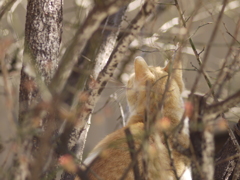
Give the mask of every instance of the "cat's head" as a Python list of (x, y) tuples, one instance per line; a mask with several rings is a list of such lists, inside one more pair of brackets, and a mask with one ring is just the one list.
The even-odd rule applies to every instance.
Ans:
[[(138, 114), (142, 114), (148, 107), (151, 112), (151, 108), (157, 108), (158, 104), (162, 99), (164, 93), (170, 70), (169, 64), (165, 68), (158, 67), (154, 67), (148, 66), (146, 62), (142, 57), (139, 56), (135, 58), (134, 65), (134, 72), (131, 76), (127, 84), (127, 90), (126, 94), (131, 113), (132, 112), (136, 112)], [(183, 89), (182, 73), (181, 66), (181, 62), (177, 65), (173, 66), (174, 71), (172, 71), (172, 74), (169, 88), (165, 94), (165, 104), (170, 105), (173, 103), (179, 103), (174, 101), (176, 100), (179, 101), (179, 98)]]

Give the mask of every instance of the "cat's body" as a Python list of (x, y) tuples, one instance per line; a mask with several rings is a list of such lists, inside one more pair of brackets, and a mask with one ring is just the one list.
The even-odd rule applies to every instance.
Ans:
[[(131, 76), (127, 86), (127, 98), (131, 114), (127, 126), (116, 131), (104, 138), (95, 148), (89, 157), (85, 162), (89, 167), (87, 175), (89, 180), (101, 179), (104, 180), (120, 180), (124, 173), (128, 172), (126, 176), (126, 180), (134, 180), (134, 174), (132, 168), (128, 171), (127, 170), (132, 160), (129, 149), (128, 139), (126, 137), (126, 130), (130, 130), (131, 136), (134, 142), (134, 152), (137, 157), (137, 163), (141, 177), (146, 176), (143, 172), (147, 172), (147, 179), (156, 180), (173, 180), (177, 179), (176, 176), (182, 179), (189, 179), (188, 174), (186, 178), (182, 175), (187, 172), (187, 168), (189, 161), (186, 157), (173, 148), (173, 136), (171, 136), (171, 132), (179, 123), (184, 110), (181, 97), (181, 93), (184, 87), (181, 70), (178, 70), (174, 73), (170, 82), (168, 90), (165, 92), (166, 85), (168, 77), (168, 67), (164, 68), (156, 67), (148, 67), (148, 66), (142, 57), (137, 57), (135, 60), (135, 73)], [(187, 133), (179, 133), (177, 137), (179, 144), (185, 148), (187, 148), (189, 142)], [(178, 63), (175, 67), (181, 69), (181, 63)], [(146, 135), (146, 131), (150, 130), (150, 135)], [(161, 111), (158, 107), (162, 104), (163, 105)], [(148, 165), (145, 167), (143, 162)]]

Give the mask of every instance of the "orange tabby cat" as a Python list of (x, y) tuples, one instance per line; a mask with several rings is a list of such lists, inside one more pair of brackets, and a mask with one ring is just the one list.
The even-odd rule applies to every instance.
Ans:
[[(95, 148), (88, 158), (83, 162), (88, 165), (87, 172), (87, 176), (89, 180), (95, 180), (99, 179), (106, 180), (118, 180), (122, 178), (125, 173), (125, 179), (132, 180), (139, 178), (144, 179), (158, 180), (191, 179), (188, 167), (189, 161), (186, 157), (173, 148), (173, 140), (175, 140), (171, 134), (172, 130), (179, 124), (184, 111), (181, 97), (181, 93), (184, 87), (182, 79), (181, 63), (177, 63), (174, 67), (175, 70), (170, 81), (168, 88), (165, 93), (167, 81), (168, 83), (168, 66), (164, 68), (158, 67), (149, 67), (142, 57), (136, 57), (134, 64), (135, 73), (130, 78), (127, 85), (127, 90), (126, 94), (131, 113), (128, 122), (127, 126), (116, 131), (104, 138)], [(188, 135), (184, 132), (178, 133), (179, 144), (185, 148), (188, 148)], [(136, 164), (130, 167), (132, 160)], [(159, 108), (162, 102), (162, 109)]]

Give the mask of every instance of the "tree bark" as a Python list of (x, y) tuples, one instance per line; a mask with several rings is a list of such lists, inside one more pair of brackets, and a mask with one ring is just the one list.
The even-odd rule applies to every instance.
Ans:
[[(208, 154), (208, 146), (213, 146), (213, 144), (208, 144), (209, 139), (212, 140), (210, 136), (210, 138), (205, 136), (207, 130), (206, 128), (208, 124), (204, 119), (203, 120), (206, 107), (206, 99), (202, 96), (201, 96), (196, 95), (192, 96), (191, 102), (193, 106), (193, 111), (191, 116), (189, 117), (190, 119), (189, 124), (190, 122), (190, 136), (191, 144), (190, 149), (191, 153), (192, 165), (192, 179), (196, 180), (211, 179), (205, 171), (207, 166), (211, 166), (213, 164), (206, 164), (206, 154)], [(212, 172), (214, 171), (210, 172), (208, 173), (214, 173)], [(212, 158), (214, 157), (209, 157)]]
[(42, 81), (41, 85), (49, 84), (58, 66), (58, 57), (60, 44), (61, 40), (62, 26), (62, 0), (55, 0), (57, 1), (49, 0), (38, 1), (36, 0), (29, 0), (27, 8), (26, 24), (25, 29), (25, 47), (23, 59), (23, 63), (21, 73), (20, 89), (19, 102), (20, 112), (19, 119), (21, 123), (25, 119), (21, 116), (29, 109), (29, 107), (35, 104), (34, 102), (38, 102), (41, 97), (39, 96), (44, 96), (44, 94), (39, 95), (39, 88), (43, 88), (37, 85), (37, 81)]
[[(40, 158), (38, 157), (38, 143), (36, 145), (37, 138), (32, 139), (34, 135), (29, 132), (37, 133), (36, 128), (39, 128), (38, 124), (42, 121), (42, 119), (38, 120), (31, 119), (26, 116), (27, 112), (41, 100), (47, 102), (51, 100), (51, 95), (48, 90), (47, 86), (49, 85), (54, 74), (58, 66), (58, 57), (61, 40), (62, 26), (62, 0), (28, 0), (27, 11), (25, 30), (25, 46), (23, 58), (23, 63), (21, 72), (19, 102), (19, 121), (22, 128), (30, 130), (21, 138), (20, 150), (18, 153), (18, 157), (19, 165), (14, 178), (18, 180), (33, 179), (39, 179), (43, 171), (43, 167), (46, 162), (48, 157), (45, 153), (48, 154), (50, 149), (43, 149), (46, 151), (39, 153), (39, 154), (44, 156)], [(34, 155), (35, 161), (39, 161), (32, 164), (31, 159), (32, 150), (37, 151)], [(26, 161), (22, 161), (21, 158), (26, 158)], [(46, 144), (50, 143), (48, 138)]]

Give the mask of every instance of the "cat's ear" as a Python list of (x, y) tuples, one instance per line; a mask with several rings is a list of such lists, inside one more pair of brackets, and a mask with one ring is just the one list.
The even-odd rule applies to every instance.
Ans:
[(137, 56), (135, 59), (134, 63), (135, 73), (135, 80), (140, 83), (145, 83), (146, 80), (153, 76), (153, 75), (149, 69), (149, 68), (146, 62), (141, 56)]

